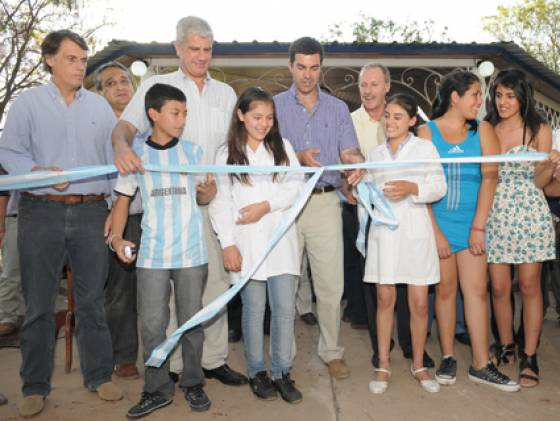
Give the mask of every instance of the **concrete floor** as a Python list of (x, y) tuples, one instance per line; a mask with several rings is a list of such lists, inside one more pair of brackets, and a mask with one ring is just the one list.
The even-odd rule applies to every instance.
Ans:
[[(542, 382), (538, 387), (511, 394), (469, 382), (466, 373), (470, 358), (469, 348), (457, 343), (458, 379), (454, 386), (444, 387), (438, 395), (425, 393), (408, 372), (409, 362), (403, 358), (397, 344), (392, 354), (393, 374), (388, 391), (382, 395), (373, 395), (367, 390), (373, 371), (369, 361), (371, 352), (367, 331), (351, 329), (348, 324), (342, 323), (342, 343), (346, 349), (346, 360), (352, 371), (350, 379), (338, 381), (330, 377), (325, 366), (315, 354), (319, 328), (306, 326), (298, 319), (296, 326), (298, 350), (292, 375), (305, 398), (299, 405), (290, 405), (280, 400), (265, 402), (257, 400), (246, 386), (237, 388), (224, 386), (214, 380), (209, 380), (205, 389), (212, 401), (212, 408), (206, 413), (194, 413), (190, 411), (179, 388), (172, 405), (156, 412), (147, 418), (152, 421), (187, 419), (192, 420), (296, 421), (441, 420), (560, 420), (560, 325), (550, 308), (545, 321), (539, 356)], [(34, 419), (53, 421), (124, 420), (127, 410), (138, 401), (142, 386), (142, 380), (127, 381), (119, 379), (114, 380), (124, 389), (125, 396), (122, 401), (109, 403), (100, 401), (95, 394), (83, 389), (78, 358), (75, 354), (72, 372), (65, 375), (63, 366), (64, 340), (59, 339), (57, 343), (56, 363), (52, 390), (42, 414)], [(19, 377), (20, 353), (18, 349), (0, 348), (0, 391), (9, 398), (9, 403), (0, 408), (0, 421), (19, 419), (16, 405), (20, 398), (20, 381)], [(244, 369), (242, 343), (231, 345), (230, 366), (240, 370)], [(437, 341), (433, 334), (428, 343), (428, 351), (438, 361), (440, 355)], [(507, 374), (517, 377), (517, 367), (506, 368)]]

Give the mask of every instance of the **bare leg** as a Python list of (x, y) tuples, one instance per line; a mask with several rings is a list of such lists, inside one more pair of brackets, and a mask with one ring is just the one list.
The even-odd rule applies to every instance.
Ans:
[[(523, 303), (524, 328), (525, 338), (524, 352), (528, 355), (532, 355), (536, 353), (543, 322), (543, 304), (540, 279), (542, 263), (527, 263), (519, 266), (520, 283), (520, 287)], [(537, 382), (531, 380), (522, 378), (519, 384), (526, 385), (533, 385)], [(531, 369), (524, 369), (523, 373), (531, 375), (537, 375)]]
[[(413, 358), (413, 369), (423, 368), (423, 357), (427, 334), (428, 304), (428, 285), (408, 285), (408, 301), (410, 312), (410, 322), (412, 342)], [(415, 376), (421, 380), (427, 380), (433, 378), (428, 371), (422, 371)]]
[(496, 322), (498, 329), (501, 344), (514, 344), (512, 323), (512, 317), (511, 292), (512, 285), (511, 274), (511, 269), (509, 264), (489, 264), (489, 270), (491, 275), (493, 304)]
[[(390, 351), (390, 342), (392, 333), (393, 325), (394, 312), (396, 300), (396, 289), (394, 285), (389, 285), (377, 284), (377, 316), (376, 314), (379, 357), (379, 364), (380, 368), (388, 369), (390, 365), (389, 355)], [(377, 372), (376, 380), (388, 380), (388, 373), (381, 372)]]
[(486, 255), (478, 256), (474, 256), (468, 249), (457, 253), (457, 259), (460, 284), (464, 299), (465, 315), (468, 328), (471, 339), (472, 355), (472, 364), (475, 369), (479, 369), (485, 366), (489, 362), (488, 343), (488, 318), (487, 291), (487, 266)]
[(440, 283), (436, 285), (435, 307), (438, 327), (439, 337), (442, 355), (453, 355), (454, 349), (454, 338), (456, 319), (456, 305), (457, 283), (457, 266), (456, 253), (447, 259), (440, 259)]

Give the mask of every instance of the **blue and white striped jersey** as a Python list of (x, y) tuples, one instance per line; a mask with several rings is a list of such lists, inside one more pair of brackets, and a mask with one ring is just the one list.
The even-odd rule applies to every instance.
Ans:
[[(157, 269), (169, 269), (195, 267), (207, 263), (207, 253), (202, 223), (202, 216), (196, 201), (196, 179), (194, 174), (157, 172), (145, 171), (144, 174), (119, 175), (115, 189), (117, 193), (132, 197), (138, 188), (140, 190), (143, 209), (141, 244), (138, 253), (137, 267)], [(199, 163), (202, 156), (202, 149), (190, 141), (174, 139), (163, 147), (147, 138), (146, 142), (136, 144), (134, 150), (144, 164), (163, 165), (193, 165)]]

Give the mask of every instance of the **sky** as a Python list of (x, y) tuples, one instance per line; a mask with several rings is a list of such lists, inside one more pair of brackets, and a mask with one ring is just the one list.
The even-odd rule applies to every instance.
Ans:
[[(433, 19), (439, 29), (448, 26), (449, 37), (458, 42), (491, 42), (495, 40), (483, 31), (481, 17), (494, 14), (498, 5), (510, 6), (522, 0), (471, 0), (467, 1), (399, 0), (382, 2), (373, 0), (320, 1), (299, 0), (265, 1), (217, 1), (205, 0), (197, 2), (190, 0), (158, 0), (148, 3), (150, 7), (138, 5), (145, 3), (136, 0), (104, 0), (91, 7), (91, 18), (97, 17), (107, 9), (100, 5), (107, 1), (112, 10), (108, 14), (114, 25), (102, 29), (98, 34), (102, 47), (113, 38), (141, 42), (165, 42), (173, 40), (176, 21), (182, 16), (193, 15), (206, 19), (213, 29), (216, 40), (224, 42), (239, 41), (278, 41), (289, 42), (301, 36), (311, 36), (321, 39), (327, 38), (329, 26), (335, 23), (349, 23), (359, 20), (360, 13), (382, 19), (389, 18), (399, 22)], [(342, 41), (352, 41), (349, 31)]]

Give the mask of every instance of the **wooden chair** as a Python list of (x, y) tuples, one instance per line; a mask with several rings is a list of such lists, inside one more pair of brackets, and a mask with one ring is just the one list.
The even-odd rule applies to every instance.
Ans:
[(68, 305), (66, 310), (61, 310), (56, 313), (56, 322), (55, 335), (57, 338), (61, 328), (64, 327), (65, 337), (65, 372), (67, 373), (71, 372), (73, 348), (73, 336), (75, 324), (75, 318), (74, 314), (75, 310), (75, 305), (73, 295), (73, 285), (72, 274), (69, 268), (67, 266), (66, 273), (66, 278), (67, 284), (66, 293)]

